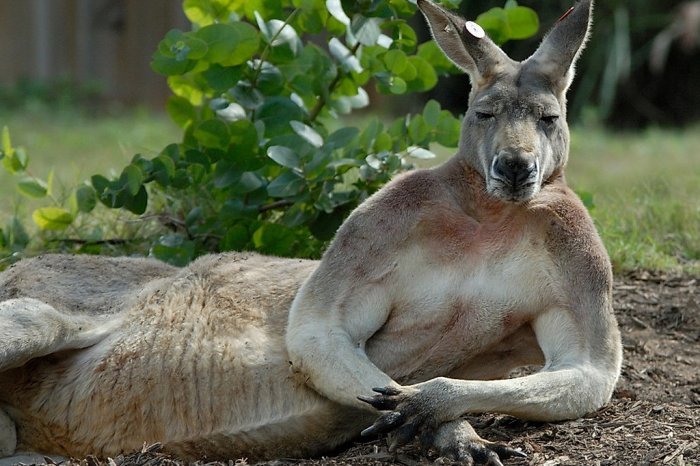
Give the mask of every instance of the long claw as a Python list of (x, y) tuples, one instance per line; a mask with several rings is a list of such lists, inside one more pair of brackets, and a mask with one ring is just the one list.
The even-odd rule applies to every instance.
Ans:
[(398, 403), (394, 400), (387, 399), (382, 396), (377, 396), (373, 397), (361, 395), (357, 397), (359, 400), (371, 405), (376, 409), (382, 411), (393, 410)]
[(499, 457), (503, 459), (507, 459), (513, 457), (523, 458), (527, 458), (527, 454), (522, 451), (511, 448), (504, 445), (495, 444), (490, 446), (490, 449), (497, 453)]
[(365, 429), (361, 432), (361, 436), (367, 436), (376, 434), (385, 433), (393, 429), (404, 422), (404, 416), (399, 412), (391, 412), (381, 416), (372, 426)]
[(388, 386), (386, 387), (375, 387), (372, 389), (373, 391), (381, 394), (387, 396), (395, 396), (400, 394), (401, 393), (399, 389), (394, 387)]

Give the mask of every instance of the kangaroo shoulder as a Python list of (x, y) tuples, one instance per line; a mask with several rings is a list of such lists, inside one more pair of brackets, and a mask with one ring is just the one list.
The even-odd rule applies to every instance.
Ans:
[(608, 287), (612, 280), (612, 275), (610, 261), (604, 246), (591, 217), (583, 203), (574, 192), (565, 185), (549, 187), (541, 193), (540, 200), (536, 208), (543, 214), (546, 245), (552, 257), (559, 263), (560, 267), (578, 275), (583, 275), (590, 283), (595, 282)]

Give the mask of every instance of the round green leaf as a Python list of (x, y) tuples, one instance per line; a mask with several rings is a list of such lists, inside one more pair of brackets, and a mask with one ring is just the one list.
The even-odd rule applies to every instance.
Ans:
[(359, 129), (355, 127), (344, 127), (335, 131), (328, 137), (326, 141), (325, 146), (331, 149), (343, 148), (347, 146), (357, 137), (359, 133)]
[(142, 172), (136, 165), (131, 164), (124, 168), (120, 177), (120, 183), (126, 190), (131, 196), (135, 196), (139, 191), (141, 189), (144, 177)]
[(64, 230), (72, 223), (73, 217), (70, 212), (62, 208), (56, 207), (44, 207), (35, 210), (32, 215), (33, 220), (41, 230), (53, 230), (57, 231)]
[(252, 237), (256, 249), (264, 253), (281, 256), (288, 256), (292, 253), (292, 249), (296, 240), (296, 236), (295, 231), (282, 225), (271, 223), (265, 223), (255, 231)]
[(351, 27), (352, 31), (356, 38), (362, 45), (369, 46), (376, 45), (378, 39), (381, 33), (377, 18), (368, 18), (357, 14), (352, 20)]
[(186, 239), (182, 236), (177, 234), (170, 234), (161, 237), (155, 245), (149, 250), (151, 255), (161, 260), (176, 266), (183, 266), (190, 262), (194, 257), (195, 253), (195, 246), (194, 242)]
[(406, 55), (403, 51), (399, 50), (388, 50), (384, 56), (384, 62), (387, 70), (395, 74), (399, 74), (404, 71), (404, 70), (408, 64), (408, 61)]
[(293, 120), (295, 121), (290, 121), (290, 124), (295, 133), (302, 137), (305, 140), (314, 147), (319, 148), (323, 145), (323, 139), (321, 135), (309, 126), (301, 122)]
[(76, 211), (87, 213), (91, 212), (95, 208), (97, 200), (95, 190), (91, 186), (83, 185), (75, 190), (71, 198), (71, 202), (74, 209)]
[(210, 119), (202, 122), (195, 128), (194, 133), (195, 138), (205, 147), (212, 148), (225, 149), (228, 147), (230, 138), (229, 131), (225, 123), (218, 119)]
[(259, 39), (258, 32), (251, 25), (241, 22), (224, 24), (212, 24), (204, 27), (196, 32), (197, 38), (202, 40), (207, 44), (208, 48), (207, 53), (202, 58), (210, 63), (217, 63), (226, 66), (234, 66), (245, 62), (254, 56), (258, 49), (259, 45)]
[(498, 44), (501, 44), (505, 42), (509, 39), (510, 35), (507, 15), (505, 10), (499, 7), (495, 7), (481, 14), (476, 18), (476, 22), (483, 28), (491, 39)]
[(522, 6), (517, 6), (505, 10), (509, 27), (509, 39), (524, 39), (532, 36), (537, 33), (539, 26), (539, 20), (536, 12), (530, 8)]
[(296, 195), (304, 189), (305, 185), (305, 180), (294, 173), (290, 171), (282, 174), (271, 182), (267, 187), (267, 192), (271, 197), (280, 198), (288, 197)]
[(418, 56), (413, 56), (408, 58), (410, 63), (416, 70), (416, 78), (407, 82), (409, 92), (422, 92), (430, 90), (437, 84), (438, 78), (433, 66), (424, 59)]
[(47, 184), (40, 180), (30, 177), (24, 177), (18, 181), (17, 186), (20, 192), (24, 195), (31, 198), (39, 199), (45, 197), (47, 194)]
[(438, 125), (440, 117), (441, 108), (439, 103), (432, 99), (425, 105), (423, 112), (423, 117), (426, 123), (430, 128), (434, 128)]
[(300, 165), (300, 160), (297, 154), (291, 149), (287, 147), (281, 146), (272, 146), (268, 148), (267, 153), (268, 157), (270, 158), (280, 165), (289, 168), (295, 169), (299, 169)]

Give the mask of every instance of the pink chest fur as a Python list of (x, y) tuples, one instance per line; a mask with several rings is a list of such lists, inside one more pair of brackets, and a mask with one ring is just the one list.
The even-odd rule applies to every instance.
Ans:
[(421, 221), (418, 232), (422, 243), (427, 247), (427, 252), (436, 262), (444, 264), (465, 259), (476, 260), (490, 260), (495, 256), (507, 254), (509, 250), (515, 246), (524, 234), (523, 220), (517, 215), (507, 216), (498, 211), (493, 212), (489, 211), (484, 212), (484, 217), (479, 220), (450, 206), (436, 206)]

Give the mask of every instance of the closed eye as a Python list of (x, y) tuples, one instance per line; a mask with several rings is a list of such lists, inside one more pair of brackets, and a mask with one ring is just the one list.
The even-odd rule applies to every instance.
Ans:
[(555, 115), (550, 115), (546, 116), (541, 116), (540, 121), (544, 123), (546, 126), (550, 126), (557, 122), (559, 116)]
[(494, 115), (490, 113), (484, 112), (477, 112), (479, 111), (475, 112), (475, 117), (476, 115), (477, 120), (483, 121), (488, 120), (494, 117)]

